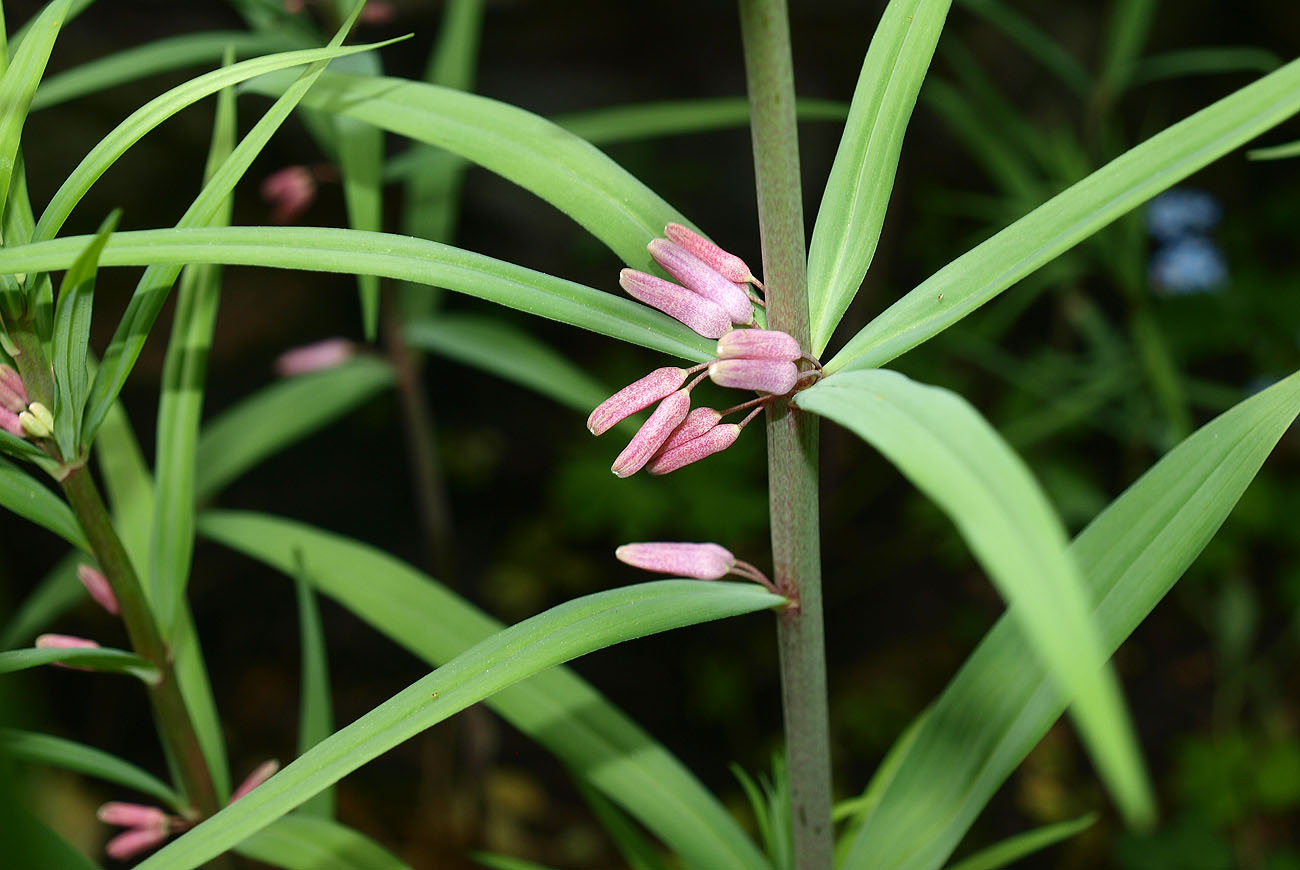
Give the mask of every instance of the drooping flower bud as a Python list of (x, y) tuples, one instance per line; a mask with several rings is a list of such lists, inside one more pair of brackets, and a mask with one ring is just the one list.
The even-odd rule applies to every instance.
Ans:
[(721, 419), (721, 414), (714, 409), (706, 407), (699, 407), (691, 410), (683, 422), (675, 429), (667, 440), (660, 448), (659, 454), (672, 450), (685, 443), (698, 437), (718, 425)]
[(35, 641), (35, 647), (39, 649), (73, 649), (96, 648), (100, 646), (97, 642), (84, 638), (68, 635), (48, 633), (37, 637)]
[(684, 226), (676, 223), (670, 223), (664, 228), (667, 238), (709, 266), (731, 282), (745, 284), (755, 279), (752, 272), (741, 258), (726, 251), (707, 239)]
[(587, 421), (587, 427), (593, 435), (599, 436), (625, 418), (646, 408), (680, 388), (687, 377), (686, 370), (674, 367), (664, 367), (655, 370), (619, 391), (593, 410)]
[(110, 857), (120, 861), (125, 861), (154, 848), (166, 840), (168, 833), (168, 829), (144, 828), (136, 827), (128, 830), (111, 839), (105, 846), (105, 851)]
[(168, 815), (159, 807), (126, 802), (111, 801), (101, 805), (97, 812), (97, 818), (103, 823), (123, 827), (157, 827), (165, 830), (168, 824)]
[(729, 573), (736, 561), (732, 553), (716, 543), (649, 542), (624, 544), (616, 549), (616, 558), (625, 563), (645, 570), (704, 580), (717, 580)]
[(230, 798), (229, 803), (234, 803), (265, 782), (279, 770), (279, 762), (273, 759), (264, 762), (254, 769), (234, 791)]
[(305, 166), (295, 165), (280, 169), (265, 178), (260, 187), (261, 198), (272, 205), (272, 221), (277, 224), (289, 224), (302, 214), (312, 203), (316, 194), (316, 181), (310, 169)]
[(689, 390), (681, 389), (663, 399), (650, 417), (616, 459), (611, 468), (616, 477), (624, 478), (636, 473), (651, 459), (669, 437), (675, 428), (683, 422), (689, 410), (690, 404)]
[(724, 359), (709, 364), (708, 372), (710, 379), (719, 386), (751, 390), (778, 395), (784, 395), (792, 390), (798, 378), (798, 368), (794, 362), (786, 361), (751, 359)]
[(731, 331), (719, 339), (717, 347), (717, 358), (722, 359), (742, 358), (749, 359), (776, 360), (794, 362), (799, 360), (803, 355), (798, 343), (792, 336), (782, 331), (753, 328)]
[(52, 414), (46, 406), (39, 402), (32, 402), (27, 409), (18, 415), (22, 427), (28, 436), (35, 438), (49, 438), (53, 433), (54, 423)]
[(0, 429), (18, 438), (25, 438), (26, 432), (21, 422), (20, 415), (11, 411), (6, 408), (0, 407)]
[(680, 321), (697, 333), (707, 338), (719, 338), (731, 328), (731, 320), (725, 310), (709, 299), (686, 288), (649, 274), (626, 268), (620, 272), (620, 285), (634, 298)]
[(26, 409), (29, 400), (22, 378), (14, 368), (6, 364), (0, 364), (0, 407), (11, 412), (16, 415)]
[(747, 295), (734, 283), (677, 244), (665, 239), (654, 239), (647, 246), (652, 256), (665, 270), (689, 289), (719, 305), (734, 324), (747, 324), (753, 321), (753, 306)]
[(77, 577), (93, 599), (108, 612), (113, 615), (119, 615), (119, 606), (114, 593), (105, 575), (95, 567), (87, 564), (80, 564), (77, 568)]
[(703, 434), (672, 449), (663, 451), (656, 455), (648, 465), (647, 470), (651, 475), (662, 475), (670, 473), (728, 448), (735, 442), (741, 432), (741, 425), (728, 423), (717, 425)]
[(330, 338), (288, 350), (277, 357), (273, 364), (275, 372), (282, 377), (289, 377), (337, 367), (356, 355), (356, 345), (347, 339), (339, 338)]

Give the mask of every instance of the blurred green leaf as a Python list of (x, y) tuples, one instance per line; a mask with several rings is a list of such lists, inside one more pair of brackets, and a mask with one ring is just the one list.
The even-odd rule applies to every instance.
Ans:
[[(298, 754), (302, 754), (328, 737), (334, 730), (326, 641), (317, 602), (309, 581), (300, 569), (294, 580), (299, 622), (301, 666), (299, 709)], [(335, 811), (335, 796), (333, 788), (327, 788), (303, 804), (300, 813), (320, 818), (333, 818)]]
[(1250, 150), (1246, 153), (1249, 160), (1272, 160), (1300, 156), (1300, 140), (1282, 145)]
[(1086, 97), (1092, 89), (1091, 77), (1086, 69), (1059, 43), (1035, 25), (1032, 21), (1010, 6), (998, 0), (958, 0), (959, 4), (994, 25), (1018, 47), (1049, 71), (1079, 97)]
[(950, 391), (917, 383), (893, 371), (877, 370), (834, 375), (797, 394), (795, 404), (844, 425), (878, 450), (950, 517), (1004, 599), (1042, 663), (1071, 702), (1071, 712), (1088, 751), (1121, 810), (1133, 822), (1144, 823), (1154, 815), (1154, 804), (1117, 678), (1109, 668), (1090, 618), (1090, 601), (1077, 566), (1067, 552), (1066, 532), (1028, 468), (983, 418), (965, 400)]
[(1167, 52), (1143, 58), (1138, 61), (1131, 83), (1133, 87), (1162, 80), (1183, 78), (1191, 76), (1243, 72), (1269, 73), (1282, 66), (1282, 60), (1272, 52), (1256, 47), (1215, 46)]
[(8, 461), (0, 458), (0, 506), (53, 532), (83, 551), (90, 552), (90, 547), (69, 506), (51, 490)]
[(808, 256), (808, 303), (813, 355), (819, 356), (862, 282), (876, 250), (893, 185), (906, 129), (946, 18), (952, 0), (891, 0), (874, 34), (862, 66), (843, 135), (822, 196)]
[(944, 267), (870, 322), (825, 366), (827, 371), (877, 367), (937, 334), (1025, 276), (1143, 202), (1236, 147), (1300, 111), (1300, 60), (1293, 62), (1160, 133), (1117, 158)]
[(31, 648), (0, 652), (0, 674), (15, 672), (58, 662), (67, 663), (101, 672), (123, 674), (133, 676), (147, 683), (155, 683), (160, 677), (158, 669), (146, 660), (130, 652), (109, 648), (98, 647), (94, 648), (58, 649)]
[(619, 806), (579, 777), (574, 778), (580, 793), (605, 831), (627, 862), (629, 870), (669, 870), (668, 865), (655, 846), (641, 829), (624, 812)]
[(87, 594), (76, 575), (76, 568), (84, 557), (80, 551), (72, 551), (61, 559), (36, 585), (18, 607), (0, 635), (0, 649), (7, 649), (30, 642), (60, 616), (85, 599)]
[(17, 46), (10, 61), (0, 77), (0, 205), (7, 202), (23, 128), (33, 96), (43, 75), (55, 41), (68, 11), (68, 0), (53, 0), (23, 28), (27, 35)]
[(246, 857), (286, 870), (411, 870), (408, 865), (382, 846), (355, 830), (333, 821), (295, 813), (277, 819), (234, 847), (234, 851)]
[(185, 804), (174, 790), (156, 777), (136, 766), (100, 749), (51, 735), (5, 728), (0, 730), (0, 751), (12, 758), (30, 763), (47, 764), (87, 775), (131, 789), (161, 801), (174, 810), (181, 810)]
[[(853, 841), (851, 866), (869, 866), (875, 870), (929, 870), (942, 866), (982, 808), (1063, 711), (1065, 699), (1033, 655), (1013, 613), (1004, 614), (927, 712)], [(1124, 492), (1074, 540), (1070, 548), (1096, 602), (1093, 617), (1106, 651), (1113, 652), (1164, 596), (1217, 531), (1282, 434), (1300, 412), (1300, 377), (1299, 373), (1242, 402), (1185, 439)]]
[(948, 870), (999, 870), (1019, 860), (1074, 836), (1092, 826), (1098, 818), (1097, 813), (1089, 813), (1076, 819), (1045, 826), (1013, 836), (977, 852), (951, 866)]
[[(519, 729), (556, 754), (564, 763), (618, 803), (694, 867), (765, 867), (761, 854), (722, 806), (674, 756), (587, 683), (565, 668), (554, 668), (492, 696), (486, 703)], [(365, 545), (291, 521), (253, 513), (209, 512), (199, 518), (202, 535), (267, 563), (292, 577), (298, 552), (302, 553), (306, 572), (316, 588), (434, 667), (500, 630), (501, 624), (411, 567)]]
[(614, 644), (687, 625), (773, 608), (786, 600), (749, 583), (666, 580), (633, 585), (578, 598), (489, 636), (317, 745), (260, 786), (162, 848), (137, 866), (139, 870), (196, 867), (293, 809), (326, 786), (425, 729), (519, 681), (571, 659)]

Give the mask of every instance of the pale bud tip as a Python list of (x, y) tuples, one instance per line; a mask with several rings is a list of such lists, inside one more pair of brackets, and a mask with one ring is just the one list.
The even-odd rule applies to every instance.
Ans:
[(626, 544), (617, 548), (615, 554), (618, 560), (635, 567), (650, 571), (705, 580), (716, 580), (726, 575), (735, 563), (735, 557), (726, 549), (714, 543), (648, 542)]
[(274, 370), (282, 377), (290, 377), (337, 367), (356, 355), (356, 347), (354, 343), (342, 338), (330, 338), (288, 350), (277, 357), (274, 363)]
[(273, 759), (264, 762), (254, 769), (234, 791), (229, 802), (233, 803), (264, 783), (279, 770), (279, 762)]
[(35, 647), (39, 649), (73, 649), (96, 648), (100, 646), (97, 642), (84, 638), (68, 635), (48, 633), (37, 637), (35, 641)]
[(93, 599), (108, 612), (113, 615), (119, 615), (119, 606), (115, 595), (105, 575), (93, 566), (86, 564), (80, 564), (77, 569), (77, 575), (79, 580)]

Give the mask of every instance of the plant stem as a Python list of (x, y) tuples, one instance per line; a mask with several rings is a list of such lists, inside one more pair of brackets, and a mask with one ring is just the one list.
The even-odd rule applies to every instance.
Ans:
[[(801, 870), (822, 870), (831, 866), (832, 848), (830, 750), (820, 572), (816, 418), (800, 411), (784, 399), (770, 404), (767, 417), (770, 510), (775, 585), (795, 603), (779, 614), (778, 631), (786, 745), (791, 792), (795, 866)], [(739, 7), (750, 103), (758, 206), (769, 327), (792, 334), (806, 351), (809, 346), (805, 239), (800, 178), (792, 62), (785, 0), (740, 0)]]

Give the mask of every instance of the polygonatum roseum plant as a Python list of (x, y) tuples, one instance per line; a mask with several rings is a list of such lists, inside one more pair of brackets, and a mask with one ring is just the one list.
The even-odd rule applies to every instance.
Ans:
[[(1096, 234), (1121, 236), (1142, 203), (1300, 111), (1300, 61), (1276, 68), (1121, 154), (1068, 160), (1077, 177), (852, 329), (839, 328), (874, 262), (909, 120), (949, 20), (950, 0), (888, 0), (877, 23), (849, 104), (798, 102), (784, 0), (738, 0), (748, 99), (627, 107), (556, 121), (472, 92), (484, 3), (448, 0), (423, 80), (383, 74), (389, 42), (353, 43), (353, 28), (404, 24), (400, 4), (232, 1), (251, 33), (185, 34), (47, 74), (86, 0), (53, 0), (28, 21), (0, 28), (0, 241), (0, 505), (72, 547), (4, 628), (0, 674), (51, 664), (91, 671), (66, 678), (138, 681), (155, 725), (168, 778), (73, 739), (17, 728), (0, 730), (0, 840), (14, 866), (86, 866), (88, 859), (35, 815), (8, 765), (56, 765), (107, 781), (122, 792), (99, 808), (107, 856), (150, 870), (232, 866), (228, 852), (286, 868), (407, 866), (336, 807), (335, 783), (371, 760), (480, 702), (560, 758), (631, 865), (701, 868), (942, 868), (991, 798), (1065, 711), (1121, 821), (1137, 829), (1157, 823), (1156, 799), (1110, 657), (1175, 584), (1218, 528), (1300, 410), (1300, 373), (1281, 379), (1180, 436), (1165, 454), (1070, 539), (1054, 504), (1014, 445), (960, 394), (884, 368)], [(618, 561), (671, 578), (622, 586), (615, 582), (505, 627), (454, 591), (454, 546), (424, 375), (428, 353), (480, 368), (587, 413), (593, 436), (650, 411), (611, 466), (615, 476), (684, 474), (677, 478), (601, 485), (667, 487), (692, 475), (728, 492), (722, 453), (761, 415), (766, 433), (768, 571), (733, 557), (741, 542), (637, 542), (618, 547)], [(818, 436), (822, 417), (869, 443), (948, 519), (1008, 608), (941, 694), (922, 707), (869, 782), (833, 782), (823, 613)], [(765, 610), (776, 623), (784, 750), (770, 780), (741, 774), (761, 843), (672, 751), (564, 663), (635, 638)], [(413, 487), (438, 579), (370, 545), (274, 514), (244, 510), (233, 480), (390, 388), (406, 434)], [(284, 769), (268, 761), (233, 788), (229, 750), (240, 744), (214, 693), (189, 582), (207, 559), (200, 535), (294, 580), (302, 664), (297, 746)], [(367, 348), (346, 338), (311, 343), (280, 355), (277, 380), (206, 421), (202, 405), (228, 265), (355, 275)], [(763, 278), (596, 146), (699, 129), (749, 125)], [(473, 163), (562, 210), (610, 251), (623, 296), (452, 245), (463, 172)], [(64, 232), (98, 180), (157, 126), (210, 96), (215, 103), (206, 163), (185, 213), (155, 229), (120, 229), (116, 211), (91, 236)], [(1086, 102), (1090, 130), (1112, 142), (1116, 101), (1151, 72), (1142, 54), (1155, 3), (1116, 4), (1100, 70), (1092, 73), (1008, 6), (965, 4), (1018, 39)], [(321, 593), (434, 670), (341, 728), (334, 722)], [(63, 157), (31, 134), (29, 115), (157, 70), (206, 63), (210, 67), (132, 111), (52, 185), (28, 184), (28, 169)], [(445, 307), (435, 287), (649, 349), (657, 368), (618, 391), (513, 322)], [(120, 397), (170, 296), (174, 296), (149, 466)], [(804, 217), (798, 115), (844, 123), (810, 234)], [(327, 159), (296, 155), (259, 171), (266, 227), (233, 223), (237, 193), (258, 188), (252, 166), (295, 113)], [(1158, 392), (1178, 381), (1154, 316), (1135, 305), (1134, 329)], [(1091, 816), (995, 844), (969, 862), (990, 867), (1075, 834)], [(100, 270), (144, 267), (123, 312), (94, 302)], [(58, 632), (83, 590), (96, 603), (94, 641)], [(998, 136), (970, 136), (1017, 192), (1036, 191), (996, 152)], [(347, 227), (287, 226), (327, 211), (326, 196), (341, 189)], [(691, 403), (703, 383), (747, 394), (722, 410)], [(325, 480), (364, 458), (359, 448), (308, 475)], [(401, 185), (401, 224), (386, 232), (388, 185)], [(690, 528), (695, 539), (726, 538), (716, 513)], [(824, 596), (834, 603), (864, 576), (833, 577)], [(934, 89), (950, 120), (962, 121), (960, 105)], [(351, 510), (376, 506), (341, 483)], [(878, 560), (855, 550), (852, 565), (873, 569)], [(1061, 154), (1059, 136), (1034, 154)]]

